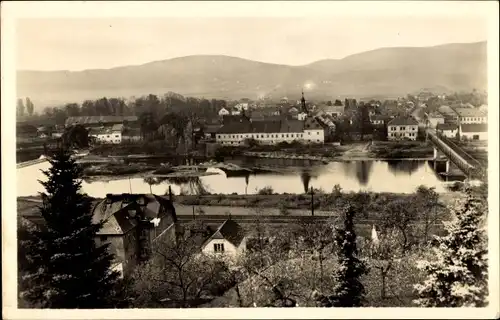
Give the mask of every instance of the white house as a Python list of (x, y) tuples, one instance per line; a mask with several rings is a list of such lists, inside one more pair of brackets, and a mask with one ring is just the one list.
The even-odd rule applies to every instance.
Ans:
[(438, 112), (431, 112), (431, 113), (427, 115), (427, 120), (428, 124), (431, 128), (435, 128), (440, 124), (444, 124), (445, 122), (445, 117), (441, 114)]
[(116, 124), (109, 128), (103, 128), (92, 130), (90, 131), (89, 136), (93, 137), (95, 138), (97, 142), (104, 143), (118, 144), (122, 142), (122, 140), (123, 124)]
[(233, 220), (229, 219), (222, 223), (219, 227), (202, 245), (201, 249), (204, 254), (219, 255), (223, 257), (235, 258), (246, 250), (247, 239), (244, 232), (243, 228)]
[(458, 126), (454, 124), (448, 123), (438, 123), (436, 127), (436, 131), (440, 133), (446, 137), (450, 138), (454, 138), (457, 136), (458, 130)]
[(234, 108), (240, 111), (244, 110), (248, 110), (249, 106), (249, 104), (247, 103), (238, 103)]
[(397, 117), (393, 119), (388, 123), (388, 140), (398, 140), (403, 139), (416, 140), (418, 135), (418, 122), (414, 119), (410, 117)]
[(486, 113), (482, 110), (477, 109), (473, 108), (455, 108), (454, 110), (458, 117), (458, 124), (474, 124), (487, 123), (487, 117)]
[(308, 114), (304, 112), (301, 112), (297, 114), (297, 118), (298, 120), (303, 121), (307, 118)]
[(230, 115), (230, 112), (225, 108), (221, 108), (218, 113), (220, 115), (218, 116)]
[(242, 110), (239, 109), (235, 107), (231, 109), (231, 115), (241, 115), (242, 111)]
[(483, 123), (471, 123), (469, 124), (460, 124), (459, 130), (461, 139), (464, 140), (488, 140), (488, 133), (487, 124)]

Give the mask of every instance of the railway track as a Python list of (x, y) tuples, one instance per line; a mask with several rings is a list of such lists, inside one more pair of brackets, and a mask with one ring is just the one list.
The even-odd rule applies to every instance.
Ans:
[[(200, 220), (206, 223), (220, 224), (230, 218), (235, 221), (242, 224), (250, 224), (258, 221), (262, 223), (275, 224), (285, 224), (305, 222), (305, 223), (324, 222), (337, 217), (333, 216), (276, 216), (278, 215), (271, 216), (269, 215), (265, 216), (235, 215), (231, 216), (225, 215), (206, 215), (200, 216), (198, 215), (194, 217), (189, 215), (177, 215), (178, 222), (185, 223), (196, 220)], [(355, 224), (362, 225), (367, 225), (378, 224), (382, 220), (376, 219), (355, 219)], [(437, 223), (432, 226), (438, 226), (442, 223)], [(421, 223), (415, 223), (415, 225), (419, 225)]]

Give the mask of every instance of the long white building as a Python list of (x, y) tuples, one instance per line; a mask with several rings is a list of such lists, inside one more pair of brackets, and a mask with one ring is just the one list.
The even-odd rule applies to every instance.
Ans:
[(240, 121), (234, 121), (226, 124), (220, 128), (216, 135), (216, 142), (225, 145), (231, 145), (235, 146), (244, 144), (246, 139), (253, 139), (263, 144), (277, 144), (281, 142), (288, 142), (299, 141), (305, 143), (324, 143), (325, 137), (325, 133), (323, 128), (314, 118), (308, 118), (304, 121), (284, 118), (280, 120), (251, 121), (243, 117)]

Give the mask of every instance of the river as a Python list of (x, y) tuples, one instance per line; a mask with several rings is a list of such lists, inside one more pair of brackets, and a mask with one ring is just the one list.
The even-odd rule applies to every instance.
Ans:
[[(184, 181), (165, 180), (155, 185), (150, 185), (141, 178), (130, 178), (125, 177), (108, 181), (82, 181), (82, 190), (92, 197), (103, 197), (108, 193), (148, 193), (165, 194), (170, 186), (175, 194), (184, 193), (195, 193), (200, 187), (212, 193), (223, 194), (255, 194), (259, 189), (268, 186), (278, 193), (302, 193), (311, 187), (330, 192), (336, 183), (345, 191), (358, 191), (362, 190), (376, 192), (409, 193), (414, 192), (419, 185), (424, 185), (428, 187), (435, 187), (437, 192), (446, 192), (445, 183), (434, 171), (430, 162), (418, 160), (385, 161), (373, 160), (367, 161), (333, 162), (326, 164), (288, 167), (287, 173), (271, 173), (253, 174), (230, 177), (218, 169), (210, 170), (220, 174), (188, 179)], [(46, 170), (51, 165), (47, 162), (17, 169), (17, 196), (24, 196), (36, 195), (43, 190), (43, 186), (37, 181), (46, 179), (41, 170)]]

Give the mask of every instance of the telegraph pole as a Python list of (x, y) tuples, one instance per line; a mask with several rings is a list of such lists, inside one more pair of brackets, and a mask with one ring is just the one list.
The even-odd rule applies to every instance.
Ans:
[(314, 216), (314, 193), (312, 185), (310, 188), (311, 200), (311, 215)]

